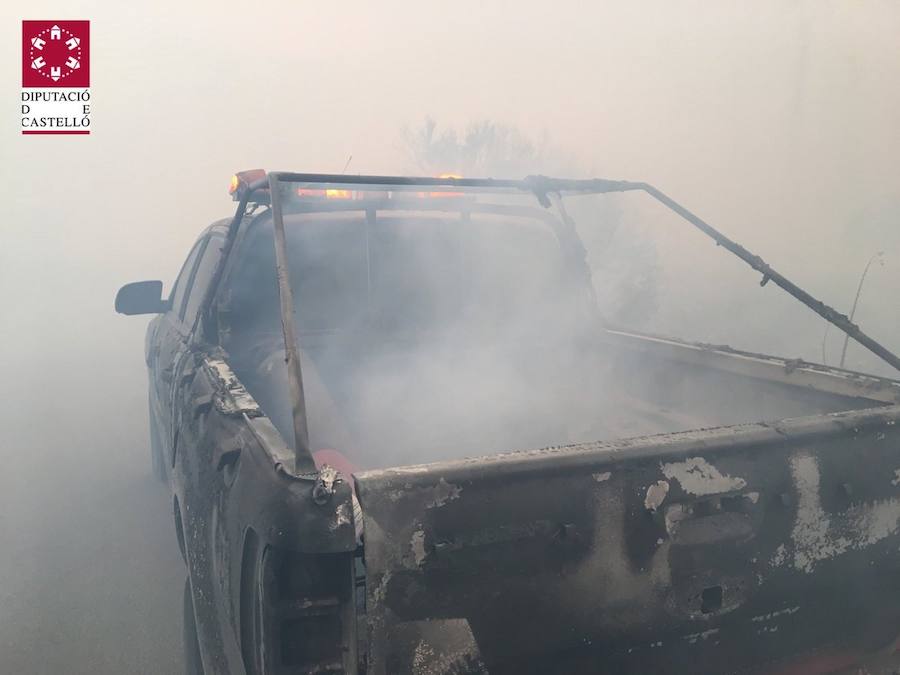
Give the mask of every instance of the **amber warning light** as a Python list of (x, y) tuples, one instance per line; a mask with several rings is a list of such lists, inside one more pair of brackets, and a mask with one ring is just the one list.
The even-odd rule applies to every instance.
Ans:
[(311, 197), (331, 199), (360, 199), (364, 197), (364, 193), (360, 192), (343, 189), (335, 189), (331, 188), (325, 189), (319, 189), (297, 188), (295, 193), (300, 197)]
[[(464, 194), (460, 192), (445, 192), (430, 192), (421, 196), (438, 197), (460, 197)], [(441, 179), (452, 179), (457, 180), (462, 178), (461, 175), (450, 173), (443, 173), (437, 177)]]
[(266, 171), (262, 169), (255, 169), (236, 173), (232, 176), (229, 187), (229, 193), (235, 201), (240, 200), (251, 184), (266, 178)]
[[(341, 188), (320, 188), (298, 187), (293, 190), (298, 197), (310, 199), (345, 200), (359, 200), (383, 195), (390, 199), (393, 195), (392, 190), (384, 193), (372, 193), (364, 191)], [(254, 169), (236, 173), (231, 178), (228, 190), (234, 201), (239, 201), (253, 184), (266, 179), (267, 175), (264, 169)], [(414, 193), (421, 198), (432, 198), (463, 197), (463, 192), (438, 190), (440, 191), (418, 192)], [(438, 178), (455, 180), (463, 177), (448, 173), (439, 175)], [(267, 193), (269, 187), (264, 187), (257, 190)]]

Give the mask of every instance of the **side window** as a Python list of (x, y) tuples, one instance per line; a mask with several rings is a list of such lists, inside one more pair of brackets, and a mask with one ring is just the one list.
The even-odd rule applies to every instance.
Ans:
[(195, 244), (184, 264), (177, 278), (172, 292), (170, 295), (170, 310), (176, 315), (180, 315), (182, 306), (186, 291), (189, 286), (189, 282), (199, 254), (203, 247), (205, 240), (201, 240)]
[(214, 235), (209, 238), (209, 242), (203, 251), (191, 282), (183, 317), (186, 326), (191, 327), (196, 319), (200, 306), (219, 260), (224, 243), (224, 238)]

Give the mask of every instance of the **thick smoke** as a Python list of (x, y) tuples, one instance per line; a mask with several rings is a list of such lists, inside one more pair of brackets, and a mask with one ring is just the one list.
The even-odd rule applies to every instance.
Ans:
[[(399, 132), (430, 115), (462, 137), (469, 120), (495, 119), (529, 139), (549, 138), (574, 174), (650, 181), (843, 311), (849, 311), (861, 271), (873, 253), (884, 249), (886, 265), (872, 269), (858, 308), (858, 323), (900, 351), (900, 314), (893, 299), (900, 277), (900, 126), (899, 8), (892, 2), (849, 3), (833, 1), (569, 3), (460, 1), (451, 6), (420, 3), (273, 4), (254, 12), (213, 2), (133, 4), (102, 1), (59, 5), (6, 3), (1, 10), (4, 99), (13, 111), (19, 92), (19, 20), (38, 16), (84, 18), (93, 21), (92, 87), (94, 128), (90, 137), (17, 137), (15, 115), (6, 116), (0, 142), (0, 195), (5, 206), (0, 274), (5, 303), (0, 318), (0, 377), (4, 383), (0, 485), (0, 673), (177, 673), (183, 568), (174, 541), (170, 498), (149, 482), (143, 337), (147, 320), (113, 315), (113, 293), (124, 282), (157, 277), (170, 284), (200, 229), (232, 211), (225, 189), (233, 171), (250, 168), (340, 171), (351, 154), (350, 173), (420, 173)], [(823, 322), (694, 233), (639, 199), (612, 198), (615, 231), (583, 236), (589, 246), (599, 299), (622, 324), (814, 360), (822, 354)], [(890, 373), (852, 344), (847, 365)], [(629, 316), (627, 271), (647, 269), (633, 278), (639, 311)], [(830, 364), (838, 362), (842, 340), (832, 329), (826, 347)], [(561, 166), (550, 162), (522, 171), (553, 173)], [(485, 381), (479, 402), (499, 396)]]
[[(656, 334), (668, 328), (702, 330), (675, 312), (665, 313), (652, 307), (626, 312), (621, 301), (612, 303), (606, 283), (640, 299), (648, 289), (628, 287), (647, 279), (642, 258), (632, 257), (633, 268), (606, 268), (610, 261), (636, 248), (611, 241), (607, 231), (620, 229), (607, 220), (628, 211), (603, 207), (603, 196), (571, 197), (545, 211), (533, 195), (421, 193), (378, 200), (372, 187), (361, 189), (367, 201), (318, 202), (333, 211), (291, 214), (292, 206), (307, 209), (314, 195), (288, 202), (286, 224), (312, 449), (337, 449), (359, 469), (384, 467), (837, 410), (851, 403), (799, 397), (703, 369), (686, 368), (647, 351), (642, 357), (637, 338), (606, 336), (604, 328), (635, 329), (622, 321), (639, 317)], [(248, 235), (239, 241), (234, 276), (228, 279), (225, 345), (241, 377), (288, 440), (292, 434), (274, 266), (271, 218), (265, 211), (248, 225)], [(683, 314), (694, 312), (694, 295), (715, 281), (701, 270), (698, 276), (678, 261), (662, 271), (678, 278), (679, 288), (664, 289), (663, 273), (648, 288), (667, 299), (688, 302)], [(566, 218), (573, 215), (603, 248), (595, 256), (580, 247), (581, 240), (557, 209), (567, 201)], [(650, 230), (673, 226), (658, 214), (637, 210)], [(741, 269), (723, 268), (720, 284), (740, 279)], [(637, 244), (651, 250), (636, 229)], [(597, 280), (592, 279), (590, 260), (597, 266)], [(504, 205), (518, 211), (497, 213)]]

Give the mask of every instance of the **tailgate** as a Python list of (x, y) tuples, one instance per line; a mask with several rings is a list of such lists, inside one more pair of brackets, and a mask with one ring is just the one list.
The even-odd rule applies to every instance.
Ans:
[(355, 483), (364, 516), (369, 675), (471, 673), (651, 673), (832, 672), (863, 658), (889, 660), (900, 629), (900, 425), (900, 405), (884, 408), (603, 443), (572, 446), (358, 474)]

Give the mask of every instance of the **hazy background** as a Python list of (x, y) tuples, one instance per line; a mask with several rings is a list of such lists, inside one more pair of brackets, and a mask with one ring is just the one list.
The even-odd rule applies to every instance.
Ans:
[[(547, 144), (579, 174), (651, 181), (844, 312), (849, 310), (861, 270), (874, 252), (884, 250), (886, 265), (873, 268), (856, 318), (872, 335), (900, 351), (900, 184), (900, 5), (894, 2), (712, 2), (548, 3), (520, 2), (393, 3), (210, 3), (32, 2), (25, 8), (7, 2), (0, 10), (0, 91), (6, 112), (0, 136), (0, 285), (5, 301), (0, 320), (0, 631), (0, 673), (169, 673), (179, 668), (181, 570), (165, 494), (150, 483), (146, 447), (146, 387), (142, 358), (144, 319), (116, 316), (111, 305), (117, 287), (130, 280), (161, 277), (169, 285), (200, 228), (233, 211), (225, 190), (232, 171), (249, 168), (340, 171), (351, 154), (350, 172), (415, 172), (404, 146), (403, 131), (431, 115), (442, 128), (463, 129), (474, 120), (494, 120)], [(770, 285), (763, 290), (719, 249), (648, 228), (642, 208), (621, 207), (622, 237), (631, 232), (650, 242), (661, 267), (659, 324), (686, 328), (690, 336), (820, 360), (823, 323)], [(87, 137), (19, 136), (20, 20), (47, 18), (92, 20), (92, 134)], [(710, 277), (695, 272), (682, 291), (672, 291), (679, 271), (696, 265), (667, 261), (697, 249), (710, 262)], [(848, 366), (875, 369), (876, 363), (851, 346)], [(829, 361), (838, 359), (841, 339), (831, 331)], [(669, 306), (668, 297), (692, 300), (682, 309)]]

